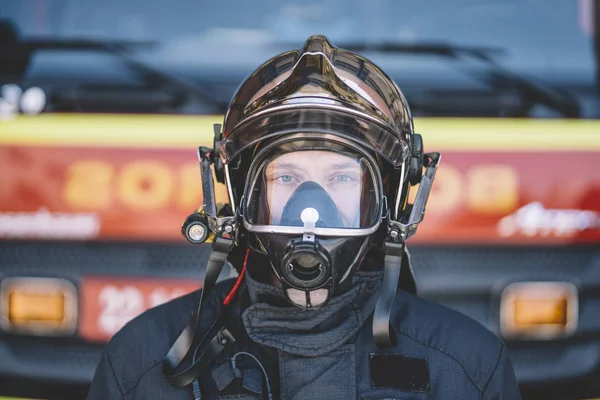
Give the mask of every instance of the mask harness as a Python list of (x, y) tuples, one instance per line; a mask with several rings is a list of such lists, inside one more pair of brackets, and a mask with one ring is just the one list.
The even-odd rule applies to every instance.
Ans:
[[(200, 244), (212, 237), (212, 251), (208, 262), (198, 307), (191, 320), (172, 346), (163, 362), (162, 371), (172, 386), (181, 387), (193, 384), (195, 400), (203, 398), (196, 378), (207, 371), (213, 361), (225, 350), (232, 347), (236, 339), (227, 327), (226, 316), (231, 312), (232, 300), (246, 270), (242, 271), (233, 289), (223, 302), (220, 314), (207, 330), (202, 328), (199, 323), (203, 305), (207, 300), (237, 239), (239, 222), (238, 215), (217, 216), (214, 187), (211, 167), (213, 163), (218, 182), (224, 183), (223, 165), (218, 154), (219, 143), (222, 139), (221, 124), (214, 124), (215, 137), (213, 149), (202, 147), (198, 148), (203, 194), (203, 207), (190, 215), (182, 225), (182, 234), (191, 243)], [(389, 208), (384, 219), (388, 226), (384, 246), (385, 251), (383, 280), (373, 315), (373, 338), (379, 349), (396, 347), (396, 337), (390, 324), (391, 310), (399, 283), (402, 258), (406, 256), (405, 241), (414, 234), (425, 213), (425, 207), (441, 157), (439, 153), (423, 153), (420, 135), (416, 134), (411, 150), (411, 160), (408, 177), (411, 184), (420, 184), (414, 203), (407, 208), (406, 216), (398, 221), (391, 220)], [(297, 199), (289, 202), (282, 215), (282, 224), (309, 226), (316, 223), (339, 225), (337, 210), (330, 210), (333, 202), (317, 183), (306, 181), (304, 190), (296, 191)], [(302, 241), (286, 257), (288, 264), (300, 266), (309, 263), (317, 262), (322, 264), (319, 274), (308, 286), (314, 287), (316, 280), (332, 276), (325, 270), (329, 266), (326, 254), (318, 249), (318, 243), (314, 243), (314, 235), (304, 234)], [(321, 205), (324, 220), (315, 219), (315, 213), (322, 214), (317, 210), (306, 212), (307, 208), (302, 208), (302, 196), (321, 196), (319, 203), (311, 203)], [(296, 267), (282, 276), (291, 286), (306, 287), (306, 281)]]

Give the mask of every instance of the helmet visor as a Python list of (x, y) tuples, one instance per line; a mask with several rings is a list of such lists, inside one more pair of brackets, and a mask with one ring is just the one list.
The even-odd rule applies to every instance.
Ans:
[(306, 232), (307, 226), (322, 234), (334, 234), (340, 230), (364, 230), (377, 226), (381, 213), (380, 196), (371, 164), (367, 158), (347, 152), (343, 153), (328, 150), (311, 149), (284, 153), (263, 161), (255, 174), (248, 192), (249, 196), (244, 217), (251, 230), (261, 227), (268, 227), (269, 232)]
[[(272, 111), (250, 118), (225, 136), (220, 145), (220, 153), (225, 164), (230, 162), (245, 149), (250, 147), (261, 141), (300, 132), (318, 132), (322, 134), (331, 134), (351, 140), (365, 148), (372, 150), (396, 167), (400, 167), (408, 155), (408, 137), (404, 136), (400, 137), (379, 123), (360, 113), (351, 113), (346, 110), (335, 109), (321, 104), (301, 105), (295, 108), (293, 104), (289, 104)], [(300, 100), (308, 101), (305, 97)]]

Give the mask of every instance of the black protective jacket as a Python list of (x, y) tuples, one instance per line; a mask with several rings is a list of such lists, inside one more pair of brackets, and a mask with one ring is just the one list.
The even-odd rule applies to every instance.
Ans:
[[(236, 352), (243, 351), (255, 356), (238, 355), (234, 367), (231, 362), (232, 353), (224, 355), (215, 361), (212, 370), (199, 379), (203, 399), (267, 399), (267, 387), (261, 365), (267, 374), (272, 398), (285, 400), (322, 399), (458, 399), (499, 399), (520, 400), (520, 394), (506, 347), (496, 336), (472, 319), (439, 305), (433, 304), (401, 289), (396, 295), (391, 321), (397, 340), (396, 348), (379, 350), (373, 342), (371, 315), (365, 317), (357, 331), (343, 332), (340, 340), (325, 345), (325, 350), (317, 348), (310, 356), (296, 352), (293, 341), (280, 346), (277, 337), (267, 345), (255, 342), (250, 336), (261, 323), (238, 318), (231, 328), (237, 337)], [(131, 321), (111, 339), (99, 364), (88, 396), (88, 400), (123, 399), (131, 400), (172, 399), (194, 399), (192, 387), (173, 388), (162, 373), (162, 362), (171, 346), (188, 323), (198, 304), (200, 290), (150, 310)], [(213, 290), (201, 318), (207, 325), (217, 317), (222, 300), (230, 291), (235, 280), (219, 282)], [(250, 302), (247, 289), (239, 294), (240, 301)]]

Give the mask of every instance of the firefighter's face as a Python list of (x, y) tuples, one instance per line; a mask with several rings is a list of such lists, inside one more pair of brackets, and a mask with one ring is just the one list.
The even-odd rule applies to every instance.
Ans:
[(331, 198), (339, 210), (344, 225), (339, 228), (357, 228), (360, 209), (363, 174), (363, 167), (360, 161), (354, 158), (328, 151), (315, 150), (286, 153), (272, 160), (267, 166), (265, 172), (267, 201), (271, 214), (272, 223), (278, 224), (281, 218), (284, 207), (294, 192), (302, 183), (312, 181), (321, 186)]

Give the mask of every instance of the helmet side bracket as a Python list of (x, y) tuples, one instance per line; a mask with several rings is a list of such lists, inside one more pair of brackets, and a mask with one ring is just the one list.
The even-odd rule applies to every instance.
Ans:
[(421, 173), (418, 180), (419, 187), (413, 204), (407, 205), (404, 213), (398, 216), (397, 221), (388, 217), (388, 239), (395, 242), (401, 241), (405, 241), (416, 233), (418, 226), (422, 221), (424, 217), (427, 202), (429, 198), (435, 176), (441, 160), (441, 153), (423, 153), (423, 163), (420, 168), (425, 167), (425, 171)]
[(188, 241), (194, 244), (198, 244), (203, 243), (215, 235), (219, 236), (228, 235), (233, 239), (238, 231), (238, 218), (227, 204), (218, 212), (215, 198), (215, 194), (213, 174), (213, 168), (218, 182), (224, 183), (224, 166), (221, 159), (218, 154), (220, 142), (222, 138), (221, 128), (221, 124), (214, 124), (214, 130), (215, 136), (213, 144), (213, 149), (203, 146), (199, 147), (197, 152), (200, 168), (203, 197), (203, 206), (188, 216), (182, 227), (182, 234)]

